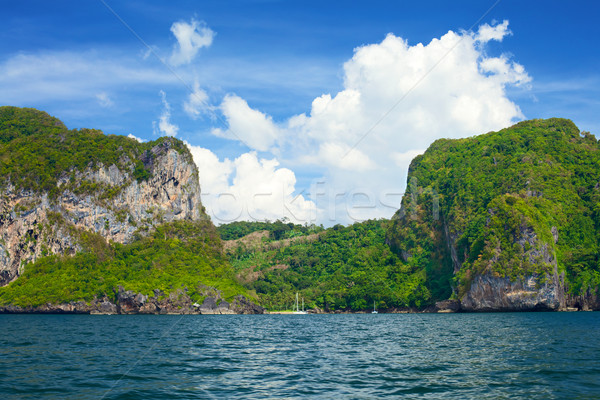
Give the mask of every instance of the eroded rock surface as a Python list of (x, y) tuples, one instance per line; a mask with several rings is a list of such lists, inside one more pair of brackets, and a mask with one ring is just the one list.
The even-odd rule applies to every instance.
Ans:
[(129, 243), (133, 238), (134, 231), (148, 229), (154, 224), (179, 220), (199, 220), (203, 215), (196, 167), (189, 155), (177, 151), (174, 141), (167, 139), (142, 155), (149, 172), (149, 179), (139, 181), (134, 178), (134, 162), (125, 163), (130, 168), (122, 171), (114, 165), (91, 167), (82, 172), (76, 172), (74, 181), (91, 182), (100, 186), (102, 190), (87, 193), (76, 190), (71, 177), (62, 177), (58, 183), (58, 188), (64, 190), (52, 198), (46, 193), (40, 194), (25, 190), (16, 190), (9, 182), (0, 197), (0, 286), (6, 285), (22, 274), (24, 266), (42, 256), (52, 254), (73, 254), (81, 249), (76, 232), (89, 231), (101, 235), (105, 240), (121, 243)]

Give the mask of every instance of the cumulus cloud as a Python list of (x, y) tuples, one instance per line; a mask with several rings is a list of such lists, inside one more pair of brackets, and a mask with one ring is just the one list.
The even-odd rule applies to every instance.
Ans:
[(279, 167), (279, 162), (275, 159), (269, 159), (259, 158), (255, 152), (244, 153), (234, 160), (225, 159), (221, 161), (213, 152), (205, 148), (187, 144), (192, 154), (199, 171), (199, 178), (202, 190), (203, 201), (213, 221), (218, 224), (239, 220), (273, 220), (285, 217), (296, 223), (312, 222), (316, 217), (316, 207), (312, 201), (305, 199), (303, 195), (295, 193), (296, 178), (294, 172), (289, 169)]
[(490, 79), (497, 79), (501, 85), (512, 84), (516, 86), (520, 86), (531, 81), (531, 79), (522, 65), (510, 61), (507, 56), (503, 55), (499, 57), (491, 57), (483, 59), (480, 64), (481, 70), (490, 74)]
[(204, 47), (209, 47), (212, 43), (215, 33), (209, 28), (202, 23), (193, 19), (189, 23), (181, 21), (174, 23), (171, 27), (171, 31), (177, 40), (176, 44), (170, 59), (171, 64), (177, 66), (191, 63), (194, 58), (200, 49)]
[(165, 92), (161, 90), (159, 93), (161, 97), (161, 99), (163, 106), (163, 111), (159, 118), (158, 124), (155, 120), (153, 123), (155, 134), (176, 137), (179, 129), (178, 126), (170, 122), (171, 114), (171, 109), (170, 105), (167, 101)]
[[(400, 196), (406, 185), (406, 173), (411, 159), (438, 138), (460, 138), (503, 128), (524, 117), (518, 106), (507, 97), (506, 87), (521, 85), (531, 80), (524, 67), (503, 54), (496, 57), (487, 55), (485, 45), (490, 40), (500, 41), (509, 34), (508, 21), (494, 25), (482, 25), (477, 32), (450, 32), (425, 44), (410, 44), (402, 38), (389, 33), (382, 42), (356, 48), (353, 57), (344, 64), (344, 89), (335, 94), (324, 94), (314, 99), (309, 113), (292, 116), (276, 125), (268, 115), (249, 107), (243, 99), (233, 96), (226, 97), (221, 107), (230, 127), (255, 149), (264, 151), (270, 149), (296, 165), (313, 165), (323, 169), (326, 189), (321, 188), (321, 201), (316, 204), (329, 215), (346, 222), (356, 218), (389, 217), (398, 208)], [(359, 197), (364, 204), (360, 207), (349, 206), (348, 202)], [(215, 130), (214, 134), (225, 135), (221, 130)]]
[(128, 134), (127, 137), (131, 139), (135, 140), (140, 143), (142, 143), (146, 141), (132, 134)]
[(484, 24), (479, 27), (477, 35), (475, 36), (476, 40), (482, 43), (487, 42), (491, 40), (502, 41), (505, 36), (513, 34), (508, 28), (509, 20), (504, 20), (502, 24), (497, 24), (492, 26), (488, 24)]
[(273, 121), (271, 117), (257, 110), (251, 108), (245, 100), (235, 95), (226, 95), (219, 108), (225, 117), (228, 124), (229, 129), (225, 130), (219, 128), (213, 129), (212, 133), (217, 136), (241, 141), (252, 149), (262, 151), (267, 151), (270, 147), (274, 145), (279, 136), (279, 129)]
[(191, 118), (196, 119), (203, 113), (211, 109), (211, 107), (208, 102), (208, 96), (206, 92), (202, 89), (197, 81), (194, 83), (193, 92), (189, 96), (187, 101), (184, 104), (184, 110)]
[(316, 155), (301, 156), (300, 159), (309, 164), (333, 166), (340, 169), (350, 171), (366, 171), (375, 168), (375, 163), (365, 154), (359, 150), (342, 143), (331, 141), (319, 144), (319, 148)]

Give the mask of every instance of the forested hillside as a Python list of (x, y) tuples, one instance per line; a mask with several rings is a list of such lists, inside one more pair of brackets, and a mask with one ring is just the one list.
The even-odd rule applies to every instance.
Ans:
[[(504, 130), (461, 140), (438, 140), (422, 155), (415, 158), (410, 166), (407, 193), (388, 233), (388, 238), (395, 252), (414, 268), (426, 271), (428, 288), (440, 298), (452, 293), (475, 308), (495, 307), (486, 297), (520, 291), (533, 298), (547, 289), (548, 293), (541, 297), (539, 307), (559, 308), (569, 304), (580, 307), (585, 303), (594, 303), (600, 280), (600, 145), (593, 135), (580, 131), (571, 121), (562, 119), (524, 121)], [(512, 307), (510, 295), (501, 306)], [(511, 282), (519, 282), (524, 287), (509, 288)]]
[[(432, 298), (425, 285), (426, 273), (408, 265), (392, 252), (385, 242), (385, 236), (390, 222), (385, 220), (373, 220), (346, 226), (338, 225), (325, 230), (315, 227), (309, 228), (291, 224), (281, 237), (295, 238), (279, 240), (273, 232), (283, 224), (279, 221), (260, 225), (264, 233), (257, 241), (238, 241), (232, 244), (225, 243), (233, 265), (240, 279), (248, 289), (256, 291), (263, 305), (271, 309), (291, 309), (297, 292), (304, 298), (308, 307), (316, 307), (324, 311), (345, 310), (361, 311), (373, 308), (374, 301), (378, 309), (398, 309), (412, 307), (422, 307), (429, 304)], [(222, 235), (229, 235), (232, 226), (225, 225), (218, 228)], [(248, 224), (247, 229), (252, 229), (254, 223), (235, 223), (236, 227)]]
[[(0, 107), (0, 287), (0, 305), (15, 310), (56, 310), (86, 312), (118, 310), (127, 296), (136, 296), (136, 305), (148, 311), (190, 312), (193, 301), (201, 303), (208, 295), (223, 301), (248, 292), (235, 281), (231, 266), (222, 253), (221, 240), (201, 205), (197, 168), (185, 144), (177, 139), (167, 137), (145, 143), (91, 129), (70, 130), (59, 120), (41, 111), (14, 107)], [(148, 306), (151, 298), (154, 309)]]
[(22, 276), (7, 287), (0, 288), (0, 305), (13, 305), (21, 307), (35, 307), (50, 303), (56, 304), (83, 301), (89, 302), (105, 296), (115, 302), (119, 286), (131, 291), (152, 297), (155, 291), (159, 291), (163, 297), (174, 291), (180, 290), (186, 293), (191, 301), (201, 303), (213, 288), (220, 290), (224, 299), (231, 299), (236, 295), (249, 293), (234, 278), (233, 270), (221, 251), (221, 242), (210, 221), (200, 222), (175, 222), (157, 226), (150, 236), (139, 236), (130, 244), (108, 244), (101, 236), (82, 231), (77, 233), (84, 244), (83, 250), (73, 256), (55, 255), (44, 257), (27, 266)]
[(466, 311), (557, 309), (600, 309), (600, 145), (593, 135), (580, 131), (569, 119), (527, 120), (507, 129), (465, 139), (436, 141), (410, 164), (406, 194), (393, 220), (372, 220), (345, 226), (298, 225), (287, 221), (235, 222), (214, 228), (201, 203), (197, 168), (184, 142), (170, 137), (146, 143), (89, 129), (69, 130), (62, 122), (38, 110), (0, 106), (0, 300), (0, 306), (15, 310), (51, 310), (62, 303), (60, 310), (99, 311), (129, 302), (128, 312), (191, 311), (209, 297), (214, 313), (218, 302), (237, 301), (235, 308), (222, 307), (219, 312), (263, 312), (237, 295), (243, 294), (271, 310), (291, 309), (298, 292), (308, 307), (328, 311), (365, 311), (374, 306), (381, 310), (424, 309), (441, 300), (452, 299)]

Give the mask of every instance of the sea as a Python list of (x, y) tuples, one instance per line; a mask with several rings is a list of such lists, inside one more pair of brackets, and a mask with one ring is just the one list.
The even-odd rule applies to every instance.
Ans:
[(377, 399), (381, 398), (426, 399), (577, 399), (600, 398), (600, 312), (575, 312), (568, 313), (404, 314), (276, 315), (0, 315), (0, 399)]

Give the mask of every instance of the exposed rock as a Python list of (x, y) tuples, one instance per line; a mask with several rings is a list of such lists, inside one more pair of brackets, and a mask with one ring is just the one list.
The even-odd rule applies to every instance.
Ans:
[(243, 296), (239, 295), (234, 298), (234, 302), (230, 305), (230, 309), (237, 314), (262, 314), (266, 311), (264, 308), (253, 303)]
[(459, 260), (455, 245), (456, 241), (462, 234), (458, 232), (450, 233), (447, 223), (443, 223), (444, 234), (445, 236), (446, 242), (450, 252), (450, 256), (452, 261), (453, 269), (455, 274), (462, 268), (462, 264)]
[(559, 234), (558, 230), (556, 226), (552, 226), (551, 231), (551, 233), (553, 237), (554, 243), (557, 243), (559, 238)]
[(138, 293), (138, 294), (132, 291), (125, 291), (121, 285), (118, 289), (117, 300), (117, 309), (120, 314), (130, 314), (139, 313), (141, 309), (143, 309), (148, 299), (147, 296)]
[(593, 291), (588, 287), (582, 294), (578, 295), (566, 294), (566, 303), (567, 307), (575, 310), (586, 311), (600, 311), (600, 297), (597, 292)]
[(234, 314), (234, 312), (230, 307), (230, 303), (226, 302), (228, 301), (222, 300), (218, 305), (216, 309), (216, 312), (219, 314)]
[(565, 308), (564, 295), (564, 288), (561, 281), (555, 278), (544, 282), (538, 277), (531, 276), (523, 280), (519, 279), (512, 281), (507, 277), (495, 277), (490, 275), (476, 276), (471, 285), (470, 289), (461, 300), (461, 308), (465, 311), (523, 311), (546, 310), (559, 310)]
[[(461, 306), (463, 311), (522, 311), (545, 310), (563, 310), (568, 306), (565, 294), (564, 274), (558, 274), (556, 256), (546, 243), (540, 241), (532, 227), (522, 226), (516, 239), (515, 243), (520, 245), (524, 250), (523, 259), (533, 265), (537, 264), (545, 267), (547, 271), (544, 278), (535, 274), (512, 280), (508, 277), (499, 277), (491, 274), (479, 275), (475, 277), (469, 289), (461, 300)], [(553, 240), (558, 241), (558, 232), (556, 227), (552, 227)], [(494, 257), (490, 260), (491, 265), (496, 262), (498, 258)]]
[(436, 302), (435, 307), (435, 312), (442, 313), (457, 312), (461, 310), (461, 305), (460, 301), (456, 300), (443, 300), (445, 301)]
[(232, 303), (222, 300), (217, 304), (215, 297), (207, 297), (201, 306), (191, 301), (185, 289), (180, 289), (165, 297), (160, 291), (156, 290), (155, 295), (151, 297), (131, 291), (126, 291), (120, 286), (116, 296), (118, 300), (114, 303), (106, 297), (95, 299), (89, 303), (81, 301), (61, 304), (46, 304), (36, 307), (0, 306), (0, 313), (64, 313), (77, 314), (81, 313), (90, 314), (261, 314), (265, 313), (265, 309), (253, 303), (243, 296), (237, 296)]
[(148, 302), (140, 307), (138, 312), (141, 314), (154, 314), (159, 312), (159, 310), (156, 304), (152, 302)]
[(118, 313), (118, 309), (116, 305), (111, 302), (106, 298), (102, 299), (102, 300), (95, 303), (96, 306), (94, 310), (89, 311), (93, 313), (106, 314), (116, 314)]
[(114, 165), (91, 167), (81, 172), (74, 171), (76, 182), (87, 181), (111, 187), (116, 192), (110, 196), (101, 196), (105, 191), (89, 194), (77, 194), (72, 191), (71, 178), (66, 176), (59, 179), (58, 188), (65, 188), (57, 197), (50, 199), (48, 194), (39, 194), (24, 190), (17, 190), (10, 182), (5, 185), (0, 200), (0, 286), (6, 285), (22, 274), (24, 265), (48, 254), (73, 254), (81, 248), (73, 234), (73, 228), (97, 233), (108, 241), (127, 243), (131, 241), (136, 230), (150, 228), (156, 223), (178, 220), (200, 220), (203, 216), (196, 166), (189, 155), (180, 153), (175, 148), (174, 139), (166, 139), (144, 155), (150, 174), (149, 180), (139, 182), (133, 178), (134, 164), (129, 162), (129, 170), (121, 170)]
[(200, 312), (203, 314), (213, 314), (216, 312), (217, 308), (216, 298), (212, 297), (206, 297), (203, 303), (200, 307)]
[(233, 309), (231, 304), (225, 300), (221, 300), (217, 305), (218, 298), (212, 297), (207, 297), (199, 308), (200, 314), (236, 314), (237, 312)]

